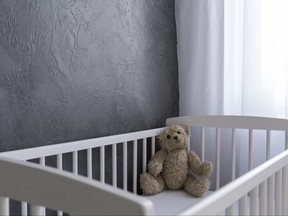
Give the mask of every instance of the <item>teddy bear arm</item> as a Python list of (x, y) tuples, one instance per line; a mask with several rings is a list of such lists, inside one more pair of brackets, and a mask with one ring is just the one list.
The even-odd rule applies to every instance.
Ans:
[(189, 166), (192, 172), (198, 176), (201, 177), (206, 177), (212, 172), (213, 168), (212, 163), (208, 161), (204, 161), (203, 163), (196, 153), (192, 151), (188, 151), (187, 153), (188, 157)]
[(198, 169), (202, 162), (201, 161), (201, 160), (195, 152), (191, 151), (187, 151), (188, 160), (189, 166), (193, 171), (196, 171)]
[(154, 156), (153, 156), (151, 161), (149, 162), (148, 167), (148, 172), (152, 175), (156, 177), (162, 170), (164, 161), (166, 157), (167, 153), (163, 150), (158, 151)]

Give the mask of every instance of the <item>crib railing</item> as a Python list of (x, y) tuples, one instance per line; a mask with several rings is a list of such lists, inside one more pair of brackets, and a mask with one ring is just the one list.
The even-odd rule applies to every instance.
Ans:
[[(146, 171), (146, 165), (155, 152), (156, 146), (156, 137), (163, 128), (99, 138), (33, 148), (0, 153), (0, 156), (25, 161), (31, 161), (36, 162), (43, 166), (49, 166), (50, 157), (53, 157), (56, 162), (53, 166), (59, 170), (65, 170), (71, 172), (76, 175), (83, 175), (90, 179), (95, 179), (103, 183), (110, 184), (123, 190), (135, 193), (139, 193), (139, 188), (138, 179), (140, 174)], [(214, 166), (214, 171), (211, 181), (215, 185), (214, 190), (218, 189), (242, 175), (239, 167), (243, 161), (247, 167), (245, 173), (258, 165), (255, 162), (259, 151), (255, 148), (260, 142), (265, 151), (264, 161), (274, 157), (275, 153), (272, 151), (275, 143), (272, 138), (274, 131), (281, 131), (283, 140), (281, 152), (288, 148), (288, 121), (286, 120), (257, 117), (231, 116), (191, 116), (172, 118), (167, 120), (167, 125), (176, 124), (181, 124), (190, 126), (191, 134), (191, 139), (188, 140), (189, 148), (199, 154), (203, 160), (208, 160), (213, 162)], [(45, 207), (30, 205), (25, 202), (21, 202), (21, 214), (24, 215), (32, 214), (37, 215), (45, 215)], [(4, 197), (0, 197), (0, 209), (9, 215), (9, 199)], [(246, 161), (239, 160), (243, 140), (244, 138), (246, 147), (244, 154), (248, 156)], [(280, 177), (275, 177), (262, 184), (278, 185)], [(261, 132), (262, 140), (255, 139), (259, 129)], [(253, 191), (249, 192), (249, 198), (258, 192)], [(228, 173), (227, 179), (223, 178), (223, 171)], [(57, 215), (63, 215), (64, 212), (58, 211)], [(67, 166), (66, 159), (72, 164)], [(226, 211), (231, 212), (232, 207)], [(225, 169), (227, 165), (229, 165), (229, 169)], [(283, 172), (282, 176), (288, 175)]]
[[(0, 153), (0, 156), (13, 159), (25, 161), (31, 161), (36, 162), (43, 166), (47, 166), (46, 159), (49, 157), (56, 157), (56, 167), (59, 171), (64, 169), (64, 157), (68, 154), (72, 155), (72, 169), (65, 171), (69, 171), (76, 175), (84, 175), (79, 173), (79, 156), (84, 150), (86, 162), (84, 166), (86, 169), (86, 178), (98, 180), (103, 183), (107, 183), (112, 185), (115, 187), (120, 187), (117, 183), (120, 175), (122, 178), (122, 182), (121, 189), (135, 193), (139, 192), (138, 189), (138, 178), (139, 174), (145, 172), (147, 163), (155, 152), (156, 141), (156, 137), (162, 129), (162, 128), (105, 137), (71, 142), (53, 145), (32, 148)], [(40, 206), (30, 205), (26, 202), (21, 202), (21, 215), (46, 215), (46, 209)], [(5, 197), (0, 197), (0, 212), (4, 215), (9, 215), (9, 199)], [(112, 179), (107, 179), (105, 175), (107, 172), (107, 166), (110, 166), (110, 170), (112, 174)], [(63, 215), (63, 211), (58, 211), (56, 215)], [(93, 171), (97, 171), (99, 175), (95, 176)], [(107, 159), (111, 162), (107, 165)], [(131, 183), (132, 187), (128, 188)], [(117, 164), (120, 160), (121, 164)], [(119, 151), (122, 155), (118, 154)], [(92, 153), (98, 153), (97, 155)]]
[[(241, 175), (239, 167), (247, 167), (244, 174), (257, 166), (256, 160), (260, 154), (259, 148), (264, 149), (261, 164), (285, 150), (288, 149), (288, 121), (284, 119), (244, 116), (182, 116), (184, 117), (167, 118), (166, 125), (180, 124), (190, 126), (191, 136), (190, 146), (194, 150), (201, 156), (202, 160), (206, 159), (212, 161), (213, 161), (215, 170), (213, 176), (213, 182), (215, 182), (215, 190), (235, 179)], [(238, 149), (246, 145), (247, 164), (242, 158), (237, 158), (240, 154)], [(230, 166), (229, 169), (225, 169), (225, 172), (229, 173), (228, 180), (224, 181), (225, 179), (221, 181), (221, 170), (225, 164), (225, 166)], [(193, 135), (193, 128), (199, 128), (199, 139)], [(213, 149), (213, 155), (208, 158), (205, 157), (212, 147)], [(272, 134), (277, 136), (277, 140), (272, 143)], [(278, 148), (278, 152), (276, 152), (271, 150)], [(197, 152), (196, 148), (200, 146), (200, 150)], [(278, 142), (281, 138), (282, 143)], [(222, 161), (225, 157), (224, 164)], [(223, 150), (225, 150), (223, 155)]]
[[(181, 213), (181, 215), (216, 215), (220, 214), (233, 215), (288, 215), (288, 205), (287, 207), (288, 198), (288, 149), (280, 154), (230, 183), (220, 189), (202, 202)], [(222, 211), (226, 208), (226, 212)]]
[[(0, 157), (1, 182), (0, 189), (1, 193), (18, 200), (24, 200), (34, 204), (45, 204), (48, 208), (60, 209), (71, 215), (109, 215), (113, 214), (126, 215), (144, 215), (151, 214), (153, 210), (152, 202), (139, 196), (135, 196), (122, 190), (81, 176), (77, 176), (71, 173), (57, 170), (49, 167), (45, 167), (30, 163), (24, 163), (21, 161)], [(30, 210), (29, 215), (41, 216), (45, 214), (44, 209), (34, 207)], [(8, 207), (0, 203), (0, 215), (6, 216), (9, 215)], [(40, 198), (39, 200), (39, 194), (46, 194)], [(113, 208), (110, 207), (112, 202)], [(125, 208), (122, 206), (130, 206)]]

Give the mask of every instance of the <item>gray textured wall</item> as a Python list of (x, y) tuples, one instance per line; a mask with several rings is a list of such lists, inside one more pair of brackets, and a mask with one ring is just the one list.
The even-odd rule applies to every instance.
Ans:
[(176, 36), (174, 14), (174, 0), (94, 0), (88, 1), (72, 0), (68, 1), (50, 0), (0, 0), (0, 151), (4, 151), (62, 142), (163, 126), (167, 117), (178, 116), (178, 79), (176, 51)]

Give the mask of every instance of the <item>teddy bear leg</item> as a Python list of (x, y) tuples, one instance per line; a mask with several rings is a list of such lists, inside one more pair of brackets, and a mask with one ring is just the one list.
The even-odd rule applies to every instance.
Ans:
[(184, 185), (184, 189), (191, 195), (197, 197), (201, 197), (207, 190), (208, 192), (209, 186), (210, 188), (210, 183), (208, 179), (206, 178), (196, 178), (195, 176), (191, 175), (189, 175)]
[(140, 185), (142, 189), (143, 193), (143, 194), (148, 195), (153, 195), (158, 193), (162, 191), (166, 188), (166, 185), (162, 176), (160, 175), (159, 175), (155, 177), (148, 173), (145, 173), (140, 176)]

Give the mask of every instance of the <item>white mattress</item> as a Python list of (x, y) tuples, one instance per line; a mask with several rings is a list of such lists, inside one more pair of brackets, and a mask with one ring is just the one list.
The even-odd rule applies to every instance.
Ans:
[(207, 191), (202, 197), (198, 198), (192, 196), (188, 194), (183, 190), (175, 190), (177, 191), (170, 190), (166, 190), (156, 195), (150, 196), (145, 196), (145, 197), (153, 202), (155, 209), (155, 215), (174, 215), (179, 213), (191, 206), (194, 205), (199, 202), (214, 192), (212, 191)]

